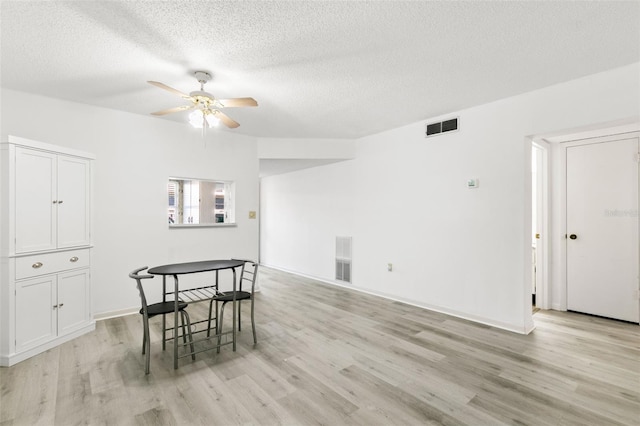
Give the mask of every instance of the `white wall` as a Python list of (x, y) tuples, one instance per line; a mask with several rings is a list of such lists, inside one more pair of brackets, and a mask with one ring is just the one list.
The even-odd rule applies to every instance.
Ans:
[[(529, 332), (533, 326), (530, 303), (531, 152), (529, 135), (548, 133), (640, 116), (640, 63), (436, 118), (460, 117), (460, 131), (432, 138), (424, 138), (425, 121), (357, 140), (355, 160), (343, 164), (341, 169), (346, 191), (342, 196), (353, 200), (353, 211), (343, 215), (353, 217), (354, 255), (354, 287), (518, 332)], [(314, 169), (312, 176), (300, 171), (262, 180), (262, 199), (281, 196), (280, 204), (269, 207), (262, 217), (261, 231), (281, 235), (280, 243), (263, 245), (261, 256), (276, 266), (325, 279), (333, 273), (311, 269), (312, 259), (329, 259), (334, 255), (332, 246), (313, 246), (300, 230), (316, 226), (319, 217), (301, 214), (288, 216), (286, 221), (272, 220), (303, 204), (305, 212), (321, 210), (331, 201), (332, 192), (318, 185), (310, 198), (303, 190), (291, 191), (298, 184), (331, 180), (336, 170), (329, 166)], [(285, 244), (291, 247), (308, 247), (307, 251), (283, 257), (273, 254), (283, 252)], [(472, 190), (466, 189), (466, 180), (478, 177), (481, 186)], [(322, 232), (335, 235), (343, 231), (326, 224)], [(386, 272), (387, 263), (394, 263), (394, 272)]]
[(261, 159), (350, 159), (355, 157), (355, 141), (350, 139), (311, 139), (289, 138), (258, 138), (258, 157)]
[(354, 230), (353, 204), (354, 182), (354, 172), (353, 161), (345, 161), (320, 167), (316, 167), (296, 172), (266, 177), (261, 180), (261, 228), (260, 249), (261, 263), (278, 268), (327, 280), (333, 280), (335, 276), (335, 250), (336, 236), (351, 236)]
[[(259, 209), (258, 165), (256, 139), (221, 131), (211, 131), (203, 142), (200, 130), (192, 129), (186, 124), (47, 98), (2, 89), (2, 138), (9, 134), (94, 153), (97, 157), (94, 170), (93, 239), (95, 246), (93, 253), (92, 294), (94, 313), (100, 316), (140, 305), (134, 283), (127, 275), (133, 268), (146, 265), (153, 266), (172, 262), (235, 257), (258, 258), (258, 222), (248, 219), (248, 211)], [(169, 229), (166, 216), (167, 200), (166, 186), (168, 176), (231, 180), (236, 181), (236, 211), (237, 227), (220, 228)]]

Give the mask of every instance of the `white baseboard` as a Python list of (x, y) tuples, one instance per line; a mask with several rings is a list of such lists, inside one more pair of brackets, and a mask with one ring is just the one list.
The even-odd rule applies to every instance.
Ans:
[(504, 323), (478, 316), (433, 305), (427, 304), (385, 293), (372, 291), (337, 281), (333, 281), (290, 270), (273, 265), (263, 264), (266, 267), (322, 282), (327, 284), (345, 288), (363, 293), (368, 294), (403, 303), (413, 306), (463, 319), (502, 329), (519, 334), (529, 334), (536, 326), (521, 326), (508, 323)]
[(43, 344), (22, 352), (0, 356), (0, 367), (9, 367), (38, 354), (39, 354), (85, 334), (95, 330), (95, 323), (93, 320), (91, 323), (71, 333), (57, 338)]
[(140, 311), (140, 307), (133, 307), (125, 309), (118, 310), (105, 312), (94, 315), (94, 320), (98, 321), (129, 315), (137, 313)]

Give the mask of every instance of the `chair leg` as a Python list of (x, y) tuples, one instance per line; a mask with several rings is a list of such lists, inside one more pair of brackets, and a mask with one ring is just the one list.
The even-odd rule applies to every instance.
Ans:
[(220, 311), (219, 317), (219, 322), (217, 331), (218, 339), (217, 353), (221, 352), (220, 351), (221, 339), (221, 335), (223, 328), (224, 308), (226, 304), (226, 302), (222, 302), (222, 307)]
[(237, 301), (238, 315), (238, 330), (240, 333), (241, 329), (241, 301)]
[(254, 301), (252, 296), (251, 301), (251, 317), (252, 329), (253, 333), (254, 345), (258, 344), (257, 343), (256, 330), (255, 324), (254, 309)]
[(142, 352), (143, 356), (146, 352), (147, 331), (147, 325), (145, 320), (143, 316), (143, 333)]
[[(188, 333), (190, 345), (192, 358), (195, 362), (195, 357), (193, 340), (191, 330), (191, 326), (189, 314), (184, 310), (181, 311), (182, 315), (183, 340), (183, 341), (186, 345), (186, 337)], [(185, 320), (186, 318), (187, 328), (187, 333), (185, 333)]]
[(147, 376), (150, 372), (150, 344), (149, 327), (148, 318), (145, 316), (143, 316), (143, 329), (144, 327), (143, 336), (144, 343), (143, 346), (143, 354), (145, 354), (145, 373)]

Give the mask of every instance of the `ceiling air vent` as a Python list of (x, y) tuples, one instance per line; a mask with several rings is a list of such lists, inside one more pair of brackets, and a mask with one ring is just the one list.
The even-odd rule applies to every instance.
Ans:
[(440, 122), (430, 123), (426, 125), (426, 137), (435, 136), (444, 133), (458, 130), (458, 118), (454, 118)]

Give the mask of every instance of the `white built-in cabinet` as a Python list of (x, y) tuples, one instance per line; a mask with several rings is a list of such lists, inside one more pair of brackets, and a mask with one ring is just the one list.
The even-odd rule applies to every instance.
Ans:
[(91, 307), (91, 167), (95, 158), (92, 154), (16, 137), (11, 136), (0, 145), (1, 177), (1, 267), (0, 366), (9, 366), (85, 333), (95, 328)]
[(90, 159), (69, 156), (20, 147), (15, 148), (15, 207), (16, 211), (15, 226), (15, 252), (20, 253), (90, 245), (89, 213)]

